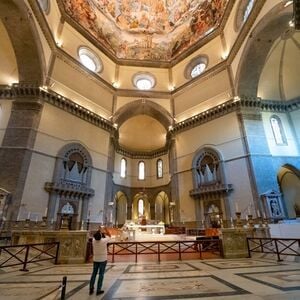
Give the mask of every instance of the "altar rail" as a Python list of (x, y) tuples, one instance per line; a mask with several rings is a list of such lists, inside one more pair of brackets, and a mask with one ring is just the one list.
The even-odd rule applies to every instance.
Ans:
[(184, 254), (188, 254), (195, 253), (199, 254), (199, 258), (202, 259), (202, 252), (210, 252), (222, 256), (222, 247), (221, 240), (205, 239), (200, 239), (198, 240), (170, 241), (159, 241), (151, 242), (153, 241), (137, 242), (114, 242), (108, 244), (108, 254), (112, 256), (112, 264), (115, 260), (115, 256), (122, 255), (135, 255), (135, 262), (138, 262), (138, 255), (156, 255), (159, 262), (161, 261), (161, 254), (178, 254), (178, 259), (182, 260)]
[(277, 255), (277, 260), (282, 262), (281, 255), (288, 256), (300, 256), (300, 250), (299, 252), (300, 243), (300, 239), (282, 238), (247, 238), (247, 242), (248, 250), (249, 257), (251, 257), (251, 252), (256, 253), (260, 253), (273, 254)]
[(29, 263), (33, 263), (50, 260), (54, 260), (54, 263), (57, 264), (59, 247), (59, 242), (53, 242), (49, 243), (41, 243), (21, 245), (3, 246), (0, 247), (0, 268), (6, 267), (10, 267), (19, 265), (23, 265), (23, 268), (19, 271), (28, 271), (27, 266)]

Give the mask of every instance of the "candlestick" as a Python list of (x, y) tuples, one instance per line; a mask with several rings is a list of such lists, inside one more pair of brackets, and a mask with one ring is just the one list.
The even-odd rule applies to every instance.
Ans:
[(239, 212), (239, 208), (238, 203), (235, 203), (235, 208), (236, 212)]

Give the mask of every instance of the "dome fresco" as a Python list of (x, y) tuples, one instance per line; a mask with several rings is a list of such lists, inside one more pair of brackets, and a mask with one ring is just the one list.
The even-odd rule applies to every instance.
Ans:
[(114, 0), (61, 0), (63, 4), (66, 14), (71, 18), (93, 37), (110, 53), (118, 59), (151, 60), (170, 62), (171, 61), (218, 27), (222, 19), (229, 0)]

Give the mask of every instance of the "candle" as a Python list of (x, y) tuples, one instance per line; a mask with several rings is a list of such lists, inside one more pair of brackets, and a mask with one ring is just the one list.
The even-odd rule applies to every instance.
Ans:
[(266, 216), (264, 212), (263, 214), (263, 218), (266, 219)]
[(29, 219), (30, 221), (31, 212), (28, 212), (28, 216), (27, 219)]
[(47, 206), (45, 210), (44, 216), (47, 216), (48, 208)]
[(235, 203), (235, 208), (236, 212), (240, 212), (239, 211), (238, 203)]
[(21, 220), (20, 219), (20, 210), (17, 217), (17, 221)]
[(53, 224), (53, 220), (54, 221), (52, 217), (51, 222), (51, 224)]
[(257, 212), (257, 217), (260, 218), (260, 213), (258, 209)]
[(251, 215), (251, 211), (249, 206), (248, 209), (248, 215)]

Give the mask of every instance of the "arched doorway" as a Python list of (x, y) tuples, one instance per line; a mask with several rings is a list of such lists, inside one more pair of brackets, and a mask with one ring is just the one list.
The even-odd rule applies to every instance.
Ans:
[(160, 222), (164, 222), (166, 224), (170, 224), (170, 220), (169, 203), (169, 199), (167, 194), (163, 191), (161, 191), (161, 192), (157, 194), (155, 201), (155, 220)]
[(146, 194), (142, 192), (137, 194), (136, 194), (133, 199), (132, 212), (132, 217), (133, 221), (137, 222), (141, 222), (143, 219), (147, 220), (151, 220), (150, 205), (150, 203), (147, 194)]
[(117, 227), (121, 227), (122, 226), (126, 223), (127, 217), (127, 198), (125, 194), (123, 193), (124, 192), (118, 191), (115, 196), (116, 210), (115, 224)]
[(280, 168), (278, 175), (278, 182), (282, 193), (283, 199), (287, 214), (287, 217), (290, 218), (300, 217), (300, 196), (299, 198), (300, 192), (300, 171), (294, 167), (290, 165), (285, 165)]

